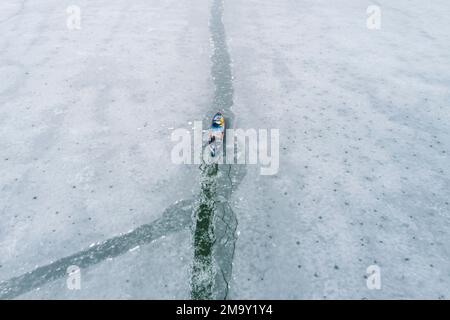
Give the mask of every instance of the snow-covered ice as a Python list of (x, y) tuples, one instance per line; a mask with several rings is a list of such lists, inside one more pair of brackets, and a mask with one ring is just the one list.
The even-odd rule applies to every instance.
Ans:
[[(191, 297), (194, 227), (190, 225), (193, 204), (199, 195), (201, 172), (196, 165), (175, 165), (170, 161), (172, 129), (191, 129), (193, 121), (204, 120), (218, 110), (211, 110), (218, 85), (211, 73), (224, 71), (214, 65), (211, 45), (227, 40), (218, 55), (232, 58), (233, 87), (218, 93), (234, 93), (233, 126), (237, 128), (280, 129), (280, 166), (277, 175), (262, 177), (258, 166), (247, 165), (244, 174), (229, 175), (234, 186), (220, 191), (225, 225), (234, 227), (234, 215), (238, 222), (228, 298), (309, 299), (450, 298), (450, 28), (448, 22), (449, 2), (444, 0), (427, 1), (283, 0), (224, 0), (223, 25), (213, 25), (218, 35), (211, 38), (211, 6), (221, 0), (121, 0), (40, 0), (1, 0), (0, 13), (0, 297), (25, 299), (155, 298), (170, 299)], [(64, 269), (74, 261), (81, 264), (81, 290), (68, 290)], [(366, 25), (367, 7), (374, 4), (381, 9), (381, 30), (369, 30)], [(380, 266), (381, 290), (370, 290), (366, 284), (368, 266)], [(81, 30), (67, 28), (68, 7), (75, 5), (81, 9)], [(214, 252), (228, 256), (219, 262), (228, 268), (234, 239), (231, 231), (223, 240), (230, 243)]]
[[(209, 59), (210, 50), (208, 25), (209, 1), (141, 1), (19, 1), (5, 0), (0, 3), (0, 181), (1, 185), (0, 256), (0, 281), (23, 274), (89, 247), (91, 243), (97, 243), (158, 219), (166, 209), (178, 200), (192, 198), (196, 188), (197, 168), (174, 165), (170, 160), (171, 143), (170, 138), (171, 128), (187, 127), (187, 122), (202, 118), (212, 95)], [(176, 270), (180, 266), (171, 262), (170, 248), (180, 248), (180, 242), (189, 246), (189, 237), (164, 238), (165, 252), (154, 251), (150, 246), (115, 259), (132, 259), (133, 254), (154, 254), (159, 260), (149, 259), (145, 272), (156, 276), (165, 260), (174, 280), (189, 284), (189, 278)], [(81, 8), (81, 30), (69, 30), (66, 25), (68, 6), (75, 4)], [(164, 292), (165, 286), (155, 288), (155, 294), (147, 294), (153, 286), (142, 273), (143, 282), (148, 288), (142, 292), (142, 297), (157, 297), (156, 291), (163, 297), (186, 297), (185, 291)], [(138, 275), (129, 263), (117, 262), (122, 271), (112, 276), (119, 281)], [(92, 296), (121, 297), (122, 292), (100, 293), (94, 289)], [(54, 298), (67, 294), (55, 292)]]
[[(358, 1), (228, 0), (225, 4), (225, 22), (233, 64), (235, 99), (233, 108), (238, 126), (248, 128), (262, 127), (280, 129), (280, 171), (275, 177), (262, 177), (256, 167), (249, 171), (233, 197), (239, 204), (235, 209), (240, 231), (235, 256), (230, 298), (435, 298), (450, 298), (450, 28), (446, 13), (450, 8), (449, 1)], [(366, 8), (375, 3), (381, 8), (381, 30), (369, 30), (366, 26)], [(366, 285), (366, 268), (378, 264), (381, 272), (381, 290), (369, 290)]]

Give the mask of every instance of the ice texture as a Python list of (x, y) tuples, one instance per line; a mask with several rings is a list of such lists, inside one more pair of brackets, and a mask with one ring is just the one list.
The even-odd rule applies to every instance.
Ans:
[[(202, 171), (195, 165), (176, 165), (170, 160), (172, 130), (179, 128), (192, 129), (193, 121), (208, 123), (216, 108), (225, 108), (234, 128), (280, 129), (280, 166), (277, 175), (261, 176), (259, 165), (227, 166), (229, 172), (219, 169), (217, 191), (221, 214), (213, 217), (216, 241), (212, 250), (218, 272), (209, 274), (220, 286), (214, 292), (229, 299), (389, 299), (402, 298), (450, 299), (450, 34), (448, 1), (262, 0), (222, 0), (202, 0), (95, 0), (1, 0), (0, 11), (0, 299), (26, 299), (181, 299), (192, 297), (195, 225), (191, 216), (201, 196)], [(81, 268), (81, 290), (68, 290), (66, 267), (78, 264)], [(381, 8), (381, 30), (367, 29), (367, 8), (373, 4)], [(366, 284), (368, 266), (378, 265), (381, 272), (381, 290), (370, 290)], [(81, 30), (69, 30), (67, 7), (75, 5), (81, 9)]]
[[(234, 196), (234, 209), (239, 223), (230, 298), (345, 299), (409, 298), (450, 299), (450, 111), (450, 32), (447, 15), (450, 5), (449, 1), (359, 1), (227, 0), (225, 4), (225, 22), (233, 64), (236, 126), (246, 128), (280, 128), (280, 170), (276, 176), (260, 176), (257, 168), (250, 168)], [(374, 3), (381, 8), (381, 30), (369, 30), (366, 26), (366, 8)], [(366, 284), (366, 268), (377, 264), (381, 271), (381, 290), (369, 290)]]
[[(180, 200), (192, 198), (197, 190), (198, 167), (173, 164), (169, 155), (173, 145), (170, 138), (173, 128), (191, 128), (190, 122), (202, 119), (212, 97), (212, 81), (210, 77), (209, 9), (209, 1), (171, 1), (143, 0), (131, 1), (20, 1), (4, 0), (0, 5), (0, 236), (0, 282), (22, 275), (103, 242), (160, 219), (166, 209)], [(142, 288), (129, 293), (129, 297), (189, 297), (189, 289), (174, 288), (175, 283), (189, 284), (189, 277), (175, 260), (175, 254), (188, 259), (192, 254), (190, 237), (173, 235), (156, 245), (140, 248), (145, 254), (132, 264), (134, 253), (114, 257), (117, 262), (101, 262), (98, 272), (107, 272), (112, 264), (111, 282), (142, 281)], [(99, 293), (100, 285), (87, 285), (80, 297), (128, 297), (127, 291), (106, 285)], [(66, 24), (68, 14), (65, 9), (76, 4), (81, 10), (81, 30), (69, 30)], [(54, 290), (50, 298), (70, 297), (70, 293)], [(167, 286), (152, 283), (159, 275), (168, 281)], [(188, 225), (179, 232), (190, 230)]]

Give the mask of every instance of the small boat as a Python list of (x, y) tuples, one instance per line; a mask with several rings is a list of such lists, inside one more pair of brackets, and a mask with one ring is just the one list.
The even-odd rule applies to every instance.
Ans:
[(216, 157), (220, 152), (222, 150), (225, 133), (225, 118), (221, 112), (217, 112), (214, 116), (212, 120), (211, 127), (209, 133), (208, 143), (211, 157)]

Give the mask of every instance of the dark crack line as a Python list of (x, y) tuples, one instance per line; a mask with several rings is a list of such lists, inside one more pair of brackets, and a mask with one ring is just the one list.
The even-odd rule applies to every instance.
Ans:
[[(196, 221), (194, 232), (194, 256), (191, 281), (191, 298), (196, 299), (225, 299), (228, 295), (229, 283), (231, 276), (236, 237), (237, 219), (229, 203), (234, 187), (232, 175), (236, 176), (239, 172), (235, 172), (230, 164), (206, 164), (200, 167), (202, 172), (201, 181), (201, 191), (197, 205), (194, 211), (194, 217)], [(231, 108), (233, 104), (233, 85), (231, 67), (231, 59), (228, 52), (225, 29), (223, 22), (223, 0), (212, 0), (210, 23), (211, 43), (212, 41), (211, 73), (215, 88), (211, 113), (221, 111), (225, 116), (228, 129), (234, 117)], [(226, 148), (224, 148), (222, 157), (226, 158)]]
[(0, 283), (0, 299), (12, 299), (20, 295), (42, 286), (50, 282), (66, 276), (68, 267), (74, 265), (80, 268), (87, 268), (103, 261), (109, 258), (114, 258), (127, 252), (131, 249), (137, 246), (147, 244), (165, 235), (183, 230), (190, 226), (191, 223), (192, 201), (184, 200), (176, 203), (165, 210), (162, 217), (153, 222), (141, 226), (130, 232), (107, 240), (90, 248), (58, 260), (50, 264), (41, 267), (17, 277), (15, 277)]
[(227, 278), (226, 280), (226, 276), (223, 270), (222, 269), (220, 270), (222, 275), (223, 280), (225, 283), (225, 291), (224, 300), (226, 300), (228, 295), (229, 288), (229, 284)]

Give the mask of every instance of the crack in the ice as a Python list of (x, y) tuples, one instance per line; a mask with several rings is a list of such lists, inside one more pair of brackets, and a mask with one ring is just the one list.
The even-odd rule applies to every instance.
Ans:
[(223, 279), (226, 285), (225, 286), (225, 291), (224, 300), (226, 300), (228, 295), (229, 288), (229, 284), (226, 278), (224, 271), (221, 269), (220, 269), (222, 276)]
[(0, 299), (12, 299), (20, 295), (42, 286), (50, 282), (66, 276), (68, 267), (74, 265), (80, 268), (86, 268), (99, 263), (109, 258), (114, 258), (127, 252), (131, 249), (137, 246), (147, 244), (163, 236), (186, 229), (191, 224), (192, 200), (182, 200), (177, 202), (165, 210), (161, 218), (148, 224), (143, 225), (130, 232), (107, 240), (97, 244), (87, 249), (66, 257), (60, 259), (50, 264), (39, 267), (32, 271), (5, 281), (0, 283)]
[[(232, 270), (232, 264), (235, 248), (237, 224), (236, 216), (229, 203), (235, 184), (232, 180), (243, 173), (230, 164), (211, 164), (200, 167), (202, 174), (202, 185), (199, 204), (195, 210), (194, 215), (196, 219), (196, 227), (194, 231), (194, 259), (192, 271), (191, 294), (193, 299), (227, 299)], [(231, 67), (231, 60), (229, 55), (226, 41), (225, 28), (223, 22), (223, 0), (213, 0), (211, 10), (210, 29), (213, 48), (211, 73), (215, 87), (212, 112), (221, 111), (225, 116), (228, 129), (234, 117), (231, 108), (233, 104), (233, 91)], [(223, 156), (226, 157), (226, 148), (224, 148)], [(208, 202), (205, 198), (205, 194), (209, 195)], [(209, 275), (210, 279), (205, 279), (205, 275)], [(206, 226), (205, 221), (211, 225)]]
[[(171, 232), (176, 232), (182, 230), (191, 224), (194, 200), (186, 200), (175, 204), (167, 209), (161, 218), (153, 222), (139, 227), (129, 233), (106, 240), (89, 248), (58, 260), (50, 264), (39, 267), (32, 271), (0, 283), (0, 299), (11, 299), (65, 276), (69, 266), (76, 265), (81, 268), (86, 268), (125, 253), (136, 246), (146, 244)], [(222, 175), (218, 175), (219, 167), (208, 166), (199, 168), (203, 171), (202, 192), (195, 206), (204, 206), (211, 212), (206, 216), (208, 225), (199, 231), (205, 232), (198, 234), (200, 241), (210, 241), (213, 247), (207, 249), (207, 256), (201, 256), (200, 263), (214, 263), (220, 273), (221, 281), (212, 273), (204, 272), (198, 279), (206, 283), (199, 283), (216, 289), (215, 293), (207, 291), (202, 297), (227, 299), (228, 295), (232, 269), (232, 263), (235, 252), (235, 247), (237, 224), (236, 216), (229, 203), (235, 184), (232, 179), (244, 175), (230, 165), (220, 165)], [(229, 124), (234, 116), (231, 110), (233, 94), (230, 60), (226, 45), (225, 31), (222, 20), (223, 0), (213, 0), (211, 23), (211, 29), (214, 48), (212, 73), (216, 87), (214, 99), (214, 107), (224, 112)], [(199, 265), (194, 256), (192, 280), (197, 276), (195, 269)], [(199, 230), (198, 225), (204, 222), (205, 217), (197, 218), (197, 225), (195, 231)], [(217, 198), (217, 192), (224, 192), (223, 197), (225, 201)], [(220, 239), (215, 238), (219, 231), (222, 232)], [(224, 187), (219, 190), (218, 186)], [(204, 279), (205, 275), (210, 278)], [(193, 287), (193, 298), (195, 296)]]

